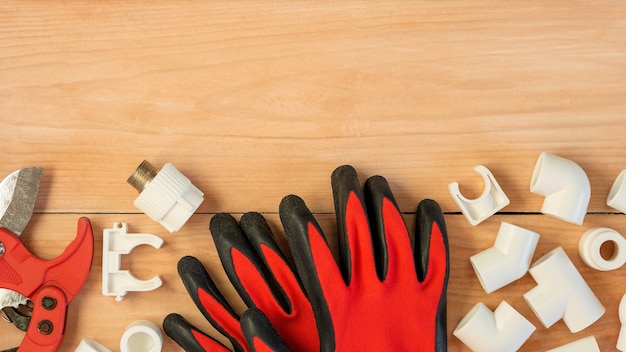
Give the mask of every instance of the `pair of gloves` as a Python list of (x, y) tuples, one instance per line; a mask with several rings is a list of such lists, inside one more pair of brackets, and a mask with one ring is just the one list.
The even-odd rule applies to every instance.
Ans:
[[(179, 275), (196, 305), (210, 323), (230, 340), (235, 351), (286, 351), (307, 352), (330, 351), (447, 351), (446, 314), (446, 291), (449, 272), (448, 241), (442, 210), (434, 200), (424, 200), (418, 204), (415, 237), (410, 235), (386, 180), (380, 176), (369, 177), (362, 191), (355, 169), (350, 166), (341, 166), (334, 171), (331, 178), (338, 228), (338, 261), (334, 256), (320, 227), (302, 199), (294, 195), (287, 196), (281, 201), (279, 214), (295, 264), (295, 269), (278, 246), (265, 219), (259, 213), (245, 213), (238, 222), (228, 214), (217, 214), (211, 220), (210, 227), (222, 264), (230, 280), (248, 308), (240, 317), (221, 293), (201, 263), (194, 257), (183, 257), (178, 264)], [(193, 326), (180, 315), (173, 313), (164, 318), (163, 326), (166, 333), (187, 351), (230, 351), (230, 349)]]

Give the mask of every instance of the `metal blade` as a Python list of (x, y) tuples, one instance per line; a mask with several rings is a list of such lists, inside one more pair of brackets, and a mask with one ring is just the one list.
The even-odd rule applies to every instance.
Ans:
[(19, 236), (30, 219), (33, 213), (36, 201), (38, 191), (43, 172), (43, 168), (37, 167), (30, 167), (15, 171), (0, 182), (0, 227), (4, 228)]

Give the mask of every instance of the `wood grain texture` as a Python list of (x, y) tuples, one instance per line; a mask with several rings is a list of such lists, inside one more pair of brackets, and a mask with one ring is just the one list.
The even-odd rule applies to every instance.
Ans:
[[(492, 310), (504, 298), (539, 328), (522, 350), (541, 351), (594, 333), (604, 351), (614, 351), (619, 324), (615, 309), (626, 288), (620, 278), (624, 269), (603, 274), (585, 267), (578, 258), (576, 248), (580, 236), (589, 226), (611, 226), (624, 233), (624, 216), (605, 205), (611, 183), (626, 164), (626, 2), (554, 1), (503, 4), (495, 1), (210, 1), (105, 1), (40, 1), (0, 2), (0, 126), (2, 130), (0, 176), (33, 164), (46, 169), (34, 218), (23, 238), (27, 246), (48, 259), (59, 253), (72, 238), (78, 216), (89, 215), (97, 235), (114, 222), (129, 222), (132, 232), (155, 233), (167, 241), (162, 249), (139, 248), (123, 262), (144, 278), (160, 274), (166, 284), (156, 292), (131, 294), (121, 303), (100, 295), (100, 254), (96, 255), (88, 284), (70, 308), (71, 319), (62, 351), (73, 351), (81, 337), (95, 338), (114, 350), (127, 323), (143, 317), (158, 322), (170, 311), (179, 311), (208, 329), (185, 294), (174, 265), (181, 255), (196, 253), (221, 279), (221, 285), (234, 294), (221, 270), (207, 227), (212, 213), (224, 211), (240, 214), (252, 210), (265, 212), (278, 230), (277, 211), (281, 197), (292, 192), (301, 196), (328, 228), (332, 228), (332, 198), (328, 176), (337, 165), (353, 164), (363, 179), (376, 173), (387, 177), (408, 220), (421, 198), (435, 198), (445, 210), (451, 237), (452, 268), (448, 315), (450, 332), (473, 304), (483, 300)], [(531, 228), (542, 235), (536, 257), (557, 246), (563, 246), (608, 310), (604, 317), (590, 328), (572, 335), (561, 322), (549, 329), (543, 328), (520, 296), (535, 285), (530, 277), (489, 295), (483, 293), (467, 258), (492, 245), (500, 220)], [(137, 193), (124, 182), (144, 158), (159, 166), (170, 161), (205, 193), (205, 202), (181, 232), (171, 236), (132, 206)], [(588, 174), (593, 192), (584, 226), (572, 226), (539, 214), (543, 198), (528, 191), (535, 160), (545, 150), (576, 161)], [(503, 213), (474, 228), (467, 223), (448, 194), (448, 184), (457, 180), (468, 199), (480, 195), (483, 185), (473, 166), (487, 165), (512, 201)], [(0, 349), (16, 346), (22, 337), (9, 324), (0, 324)], [(468, 350), (450, 334), (450, 351)], [(166, 352), (179, 350), (166, 338)]]

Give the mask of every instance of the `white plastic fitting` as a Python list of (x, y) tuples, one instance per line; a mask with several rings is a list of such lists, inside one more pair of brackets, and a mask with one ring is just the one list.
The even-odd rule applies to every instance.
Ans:
[(163, 344), (163, 338), (160, 330), (158, 326), (152, 322), (147, 320), (139, 320), (130, 324), (124, 332), (120, 341), (120, 346), (121, 352), (160, 352)]
[(622, 298), (619, 305), (618, 311), (618, 315), (620, 322), (621, 326), (616, 346), (618, 350), (622, 351), (622, 352), (626, 351), (626, 293)]
[(121, 255), (129, 254), (137, 245), (146, 244), (158, 249), (163, 243), (163, 239), (151, 234), (127, 234), (128, 225), (125, 223), (115, 223), (112, 229), (103, 229), (103, 250), (102, 281), (102, 294), (106, 296), (116, 296), (116, 301), (121, 301), (129, 291), (148, 291), (153, 290), (161, 286), (162, 282), (159, 277), (155, 277), (149, 280), (140, 280), (135, 277), (127, 270), (120, 270), (121, 262)]
[(503, 208), (508, 205), (510, 201), (501, 188), (491, 172), (484, 165), (478, 165), (473, 170), (482, 175), (484, 182), (484, 188), (483, 192), (478, 198), (470, 200), (464, 197), (460, 192), (459, 186), (458, 182), (453, 182), (449, 184), (449, 192), (452, 198), (468, 221), (474, 227)]
[(620, 172), (613, 184), (609, 192), (607, 199), (607, 205), (612, 207), (617, 210), (623, 213), (626, 213), (626, 169)]
[(112, 351), (96, 341), (88, 338), (83, 338), (77, 347), (74, 352), (112, 352)]
[(178, 231), (189, 219), (204, 200), (204, 194), (192, 184), (190, 180), (181, 173), (170, 163), (165, 164), (159, 172), (148, 162), (144, 160), (127, 181), (140, 193), (138, 197), (134, 202), (135, 207), (141, 210), (153, 220), (159, 223), (171, 233)]
[(496, 238), (494, 246), (470, 257), (470, 261), (481, 284), (486, 293), (490, 293), (519, 279), (525, 275), (530, 265), (540, 236), (535, 232), (504, 222), (502, 222)]
[(542, 207), (541, 212), (561, 220), (580, 225), (582, 224), (586, 213), (590, 198), (591, 193), (589, 180), (583, 169), (579, 165), (572, 161), (543, 151), (540, 155), (536, 163), (532, 176), (530, 188), (531, 192), (545, 197)]
[[(604, 227), (594, 227), (586, 231), (581, 237), (579, 244), (579, 254), (582, 260), (590, 267), (601, 271), (608, 271), (618, 269), (626, 263), (626, 239), (618, 232), (612, 229)], [(614, 245), (614, 251), (610, 258), (605, 259), (600, 252), (602, 244), (612, 242)]]
[(604, 314), (605, 309), (592, 291), (562, 248), (558, 247), (537, 260), (528, 271), (539, 285), (524, 294), (524, 298), (544, 326), (548, 328), (560, 319), (564, 321), (569, 330), (574, 333), (582, 330), (594, 323)]
[(453, 332), (454, 335), (473, 351), (490, 352), (515, 351), (519, 349), (528, 339), (535, 330), (535, 326), (531, 323), (506, 302), (502, 301), (495, 311), (491, 312), (485, 304), (481, 303), (476, 304), (462, 319)]
[(578, 340), (547, 351), (548, 352), (600, 352), (599, 346), (594, 336), (589, 336)]

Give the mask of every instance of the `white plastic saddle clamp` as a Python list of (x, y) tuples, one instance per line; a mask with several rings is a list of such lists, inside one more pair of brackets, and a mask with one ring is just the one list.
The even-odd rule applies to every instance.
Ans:
[(543, 151), (540, 155), (536, 163), (532, 176), (530, 190), (533, 193), (545, 196), (541, 211), (543, 213), (574, 224), (581, 225), (585, 217), (591, 194), (590, 183), (588, 178), (584, 171), (579, 165), (572, 161)]
[(620, 172), (613, 184), (609, 192), (607, 199), (607, 205), (612, 207), (618, 210), (623, 213), (626, 213), (626, 169)]
[(589, 336), (578, 340), (547, 351), (548, 352), (600, 352), (599, 346), (594, 336)]
[[(608, 271), (618, 269), (626, 263), (626, 239), (618, 232), (612, 229), (604, 227), (594, 227), (586, 231), (581, 238), (579, 242), (579, 254), (582, 260), (590, 267), (601, 271)], [(610, 258), (606, 259), (602, 256), (600, 250), (602, 245), (611, 241), (614, 245), (614, 251)]]
[(140, 193), (134, 202), (135, 207), (141, 210), (153, 220), (159, 223), (171, 233), (178, 231), (189, 219), (204, 200), (204, 194), (192, 184), (190, 180), (181, 173), (170, 163), (165, 164), (163, 168), (159, 171), (147, 161), (143, 161), (127, 181)]
[(140, 280), (136, 278), (127, 270), (120, 270), (121, 260), (121, 255), (130, 253), (137, 245), (146, 244), (158, 249), (163, 243), (163, 239), (151, 234), (127, 234), (127, 229), (128, 225), (125, 223), (115, 223), (113, 228), (103, 230), (103, 254), (102, 277), (102, 294), (106, 296), (116, 296), (116, 301), (121, 301), (129, 291), (148, 291), (153, 290), (161, 286), (162, 282), (159, 277), (155, 277), (149, 280)]
[(560, 319), (562, 319), (571, 332), (575, 333), (584, 329), (594, 323), (605, 313), (605, 309), (592, 291), (562, 248), (558, 247), (537, 260), (528, 271), (539, 285), (524, 294), (524, 298), (544, 326), (548, 328)]
[(96, 341), (88, 338), (83, 338), (77, 347), (74, 352), (112, 352), (112, 351)]
[(473, 170), (482, 175), (484, 182), (484, 191), (478, 198), (470, 200), (464, 197), (460, 192), (459, 186), (458, 182), (453, 182), (449, 184), (449, 192), (454, 201), (460, 209), (463, 214), (473, 227), (475, 226), (508, 205), (510, 201), (501, 188), (490, 171), (484, 165), (478, 165)]
[(490, 293), (503, 287), (524, 276), (529, 268), (540, 236), (535, 232), (504, 222), (502, 222), (493, 247), (479, 253), (470, 257), (470, 261), (481, 284), (486, 293)]
[(160, 330), (158, 326), (152, 322), (147, 320), (139, 320), (130, 324), (125, 331), (120, 341), (120, 346), (121, 352), (159, 352), (162, 350), (163, 338)]
[(495, 311), (491, 312), (485, 304), (481, 303), (476, 304), (462, 319), (453, 332), (454, 335), (473, 351), (489, 352), (516, 351), (524, 344), (535, 330), (535, 326), (506, 302), (502, 301)]

